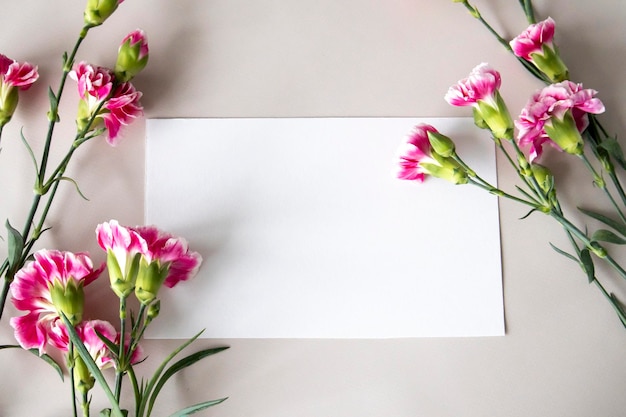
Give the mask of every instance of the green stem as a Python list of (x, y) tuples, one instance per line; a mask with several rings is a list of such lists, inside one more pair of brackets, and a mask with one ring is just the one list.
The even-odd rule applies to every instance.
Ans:
[(532, 0), (519, 0), (520, 4), (522, 7), (527, 18), (528, 24), (532, 24), (536, 23), (532, 2)]
[(83, 417), (89, 417), (90, 415), (90, 408), (89, 404), (88, 393), (86, 392), (84, 392), (82, 398), (82, 407)]
[(580, 157), (584, 164), (593, 176), (594, 178), (594, 183), (600, 188), (601, 188), (609, 200), (622, 221), (626, 224), (626, 217), (612, 195), (609, 189), (607, 188), (605, 183), (601, 176), (595, 169), (590, 162), (584, 153)]
[(114, 392), (115, 398), (119, 405), (121, 397), (121, 392), (123, 376), (126, 370), (126, 358), (125, 341), (127, 310), (127, 296), (120, 297), (120, 307), (119, 311), (120, 323), (120, 335), (118, 355), (118, 366), (116, 373)]
[(76, 391), (75, 384), (74, 365), (75, 361), (74, 354), (74, 346), (72, 342), (73, 341), (69, 341), (68, 348), (68, 354), (69, 362), (68, 371), (70, 376), (71, 392), (72, 399), (73, 413), (74, 417), (77, 417), (78, 415), (76, 400)]

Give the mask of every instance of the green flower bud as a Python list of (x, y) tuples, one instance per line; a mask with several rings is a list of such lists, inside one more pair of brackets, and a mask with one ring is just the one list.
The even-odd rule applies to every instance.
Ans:
[(541, 165), (537, 164), (532, 164), (531, 169), (533, 176), (543, 191), (547, 193), (552, 191), (554, 188), (554, 177), (549, 169)]
[(63, 313), (73, 325), (75, 325), (81, 322), (84, 308), (84, 298), (83, 283), (71, 279), (64, 285), (56, 279), (50, 290), (51, 301), (59, 314)]
[(95, 383), (95, 379), (78, 353), (76, 351), (74, 361), (74, 385), (77, 391), (82, 394), (85, 395), (94, 387)]
[(448, 137), (444, 135), (437, 132), (431, 131), (427, 131), (428, 138), (431, 146), (434, 151), (438, 154), (445, 158), (452, 157), (455, 153), (455, 145), (453, 141)]
[(84, 22), (87, 27), (94, 27), (102, 24), (107, 18), (111, 16), (123, 0), (88, 0), (84, 13)]
[(159, 315), (160, 311), (160, 300), (156, 300), (156, 301), (149, 305), (146, 317), (147, 324), (148, 323), (154, 320)]
[(125, 37), (120, 46), (114, 72), (117, 80), (124, 82), (129, 81), (145, 67), (148, 61), (149, 55), (147, 39), (143, 31), (137, 29)]

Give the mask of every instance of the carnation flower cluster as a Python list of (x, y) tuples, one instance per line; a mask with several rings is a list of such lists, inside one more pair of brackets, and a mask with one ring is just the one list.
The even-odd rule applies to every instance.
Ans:
[[(498, 34), (484, 19), (476, 7), (467, 0), (452, 0), (464, 5), (473, 17), (480, 21), (518, 60), (530, 73), (547, 85), (532, 95), (517, 117), (513, 118), (500, 92), (502, 81), (501, 74), (487, 63), (478, 64), (468, 76), (450, 87), (444, 98), (451, 106), (471, 107), (476, 127), (488, 130), (497, 148), (515, 170), (521, 182), (514, 193), (509, 193), (486, 181), (470, 168), (457, 152), (453, 139), (446, 136), (431, 125), (421, 124), (415, 127), (399, 148), (397, 159), (397, 178), (422, 182), (430, 175), (457, 184), (472, 184), (500, 197), (511, 199), (528, 207), (531, 213), (538, 212), (547, 214), (562, 226), (573, 246), (569, 250), (553, 247), (557, 252), (578, 264), (591, 282), (597, 286), (616, 312), (622, 324), (626, 327), (626, 309), (616, 296), (608, 291), (597, 276), (594, 263), (603, 262), (614, 269), (622, 278), (626, 279), (626, 271), (611, 255), (604, 244), (626, 244), (626, 195), (615, 166), (626, 170), (626, 160), (616, 138), (608, 135), (596, 116), (605, 111), (605, 106), (597, 96), (598, 92), (569, 79), (569, 71), (561, 57), (555, 41), (556, 23), (551, 17), (536, 23), (531, 0), (520, 1), (530, 26), (517, 36), (508, 41)], [(586, 227), (579, 227), (565, 215), (558, 197), (555, 178), (549, 168), (539, 163), (546, 145), (578, 158), (590, 172), (593, 182), (605, 195), (614, 212), (613, 217), (579, 207), (581, 212), (607, 227), (592, 232)], [(610, 178), (611, 184), (609, 188), (605, 176)]]
[[(3, 283), (0, 295), (0, 320), (8, 299), (19, 313), (9, 321), (18, 345), (2, 345), (0, 349), (19, 347), (32, 352), (54, 367), (62, 375), (67, 371), (71, 380), (71, 409), (74, 417), (78, 415), (78, 403), (84, 417), (90, 416), (92, 388), (98, 383), (109, 400), (110, 407), (100, 411), (99, 415), (121, 417), (129, 415), (129, 409), (122, 407), (122, 381), (129, 380), (134, 397), (134, 416), (150, 416), (160, 390), (170, 377), (201, 359), (225, 349), (225, 347), (203, 349), (180, 359), (168, 368), (168, 363), (203, 332), (197, 334), (173, 351), (148, 379), (138, 379), (134, 369), (146, 356), (140, 344), (146, 329), (159, 316), (161, 309), (159, 293), (163, 286), (170, 288), (193, 277), (199, 269), (202, 259), (198, 253), (190, 250), (186, 241), (152, 226), (126, 227), (113, 220), (101, 224), (96, 227), (96, 240), (106, 255), (106, 262), (96, 267), (88, 253), (76, 253), (53, 249), (34, 249), (42, 234), (48, 230), (47, 216), (62, 183), (71, 182), (82, 196), (75, 179), (67, 177), (65, 173), (77, 149), (101, 135), (112, 146), (119, 145), (124, 128), (142, 115), (141, 94), (131, 82), (147, 66), (149, 49), (145, 33), (138, 28), (124, 37), (119, 47), (115, 64), (107, 67), (76, 60), (82, 42), (93, 29), (100, 26), (116, 11), (123, 0), (87, 0), (84, 12), (83, 27), (70, 54), (63, 53), (62, 72), (57, 90), (49, 89), (48, 129), (40, 158), (36, 157), (27, 137), (23, 133), (21, 138), (35, 165), (34, 197), (22, 228), (18, 230), (7, 219), (7, 254), (0, 267)], [(39, 78), (38, 67), (0, 55), (0, 136), (5, 125), (10, 122), (18, 106), (19, 99)], [(51, 158), (55, 125), (60, 122), (59, 109), (67, 78), (75, 81), (79, 107), (75, 116), (76, 134), (66, 154), (54, 168)], [(119, 304), (119, 321), (118, 326), (98, 318), (84, 317), (89, 298), (86, 288), (96, 281), (106, 268), (109, 278), (108, 284)], [(220, 399), (201, 402), (183, 409), (175, 415), (187, 415), (225, 401)], [(112, 387), (102, 372), (108, 368), (113, 368), (115, 379)], [(64, 367), (55, 360), (55, 351), (65, 359)], [(132, 309), (138, 303), (138, 312)]]

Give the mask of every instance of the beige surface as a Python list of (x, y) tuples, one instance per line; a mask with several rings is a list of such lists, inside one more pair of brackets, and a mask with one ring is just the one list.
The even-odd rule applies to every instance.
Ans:
[[(181, 405), (228, 395), (229, 401), (203, 414), (218, 417), (471, 416), (621, 416), (626, 408), (624, 350), (626, 334), (597, 290), (590, 287), (575, 265), (553, 254), (546, 242), (563, 243), (561, 231), (539, 215), (519, 222), (525, 210), (508, 202), (500, 204), (507, 336), (498, 338), (379, 340), (207, 340), (202, 346), (228, 344), (231, 349), (186, 372), (164, 391), (162, 416)], [(539, 87), (459, 5), (446, 0), (210, 0), (126, 0), (109, 22), (91, 34), (79, 58), (103, 65), (112, 65), (119, 40), (131, 30), (141, 26), (150, 36), (151, 63), (135, 83), (143, 92), (147, 117), (416, 116), (459, 116), (467, 113), (450, 107), (441, 99), (447, 88), (480, 62), (487, 61), (503, 73), (503, 93), (514, 113), (524, 104), (529, 93)], [(17, 136), (21, 125), (34, 148), (39, 149), (44, 128), (47, 84), (56, 82), (61, 51), (70, 47), (81, 26), (83, 0), (49, 2), (26, 0), (2, 4), (0, 51), (16, 59), (38, 63), (43, 78), (23, 99), (14, 121), (5, 130), (0, 157), (0, 217), (22, 222), (31, 194), (31, 163)], [(49, 222), (54, 229), (41, 244), (67, 250), (88, 250), (100, 256), (93, 233), (96, 224), (114, 217), (127, 224), (142, 223), (144, 128), (141, 121), (126, 132), (126, 140), (114, 150), (100, 142), (87, 145), (69, 169), (91, 201), (85, 203), (66, 185)], [(622, 1), (596, 1), (546, 0), (536, 2), (540, 17), (550, 15), (557, 20), (559, 45), (575, 79), (597, 89), (610, 110), (603, 119), (614, 132), (626, 128), (626, 84), (622, 81), (626, 52), (626, 7)], [(21, 351), (0, 352), (0, 416), (38, 416), (67, 417), (69, 390), (48, 367)], [(516, 0), (485, 0), (478, 3), (486, 17), (510, 37), (526, 25)], [(596, 195), (578, 169), (553, 153), (553, 168), (570, 176), (558, 185), (572, 205)], [(69, 83), (58, 145), (63, 150), (72, 134), (75, 93)], [(146, 343), (149, 369), (177, 342), (153, 341)], [(113, 317), (105, 288), (94, 288), (91, 312)], [(514, 177), (500, 162), (499, 181), (504, 188), (512, 186)], [(10, 343), (12, 336), (5, 319), (0, 326), (0, 343)], [(94, 403), (105, 404), (98, 391)], [(400, 138), (389, 138), (393, 150)]]

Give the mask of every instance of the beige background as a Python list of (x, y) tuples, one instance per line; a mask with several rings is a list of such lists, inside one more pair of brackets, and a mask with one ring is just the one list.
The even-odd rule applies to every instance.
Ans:
[[(505, 200), (500, 204), (507, 336), (495, 338), (379, 340), (204, 340), (199, 346), (229, 345), (231, 349), (186, 371), (163, 392), (159, 417), (190, 403), (229, 395), (229, 401), (202, 414), (218, 417), (469, 416), (620, 416), (626, 410), (624, 349), (626, 333), (599, 292), (588, 284), (575, 265), (556, 255), (546, 242), (565, 243), (560, 229), (538, 214), (520, 222), (524, 209)], [(138, 26), (148, 32), (152, 57), (148, 68), (137, 80), (147, 117), (427, 116), (463, 116), (467, 111), (449, 107), (442, 98), (448, 87), (484, 60), (503, 72), (502, 92), (514, 114), (538, 86), (461, 6), (446, 0), (254, 0), (127, 0), (104, 26), (93, 30), (78, 57), (98, 65), (112, 65), (120, 38)], [(32, 165), (18, 135), (21, 125), (36, 153), (44, 138), (47, 85), (56, 85), (62, 51), (71, 47), (82, 23), (83, 0), (25, 1), (2, 4), (0, 53), (38, 64), (42, 80), (23, 97), (14, 121), (5, 129), (0, 157), (0, 217), (22, 223), (32, 194)], [(114, 217), (127, 225), (142, 223), (144, 124), (141, 120), (126, 131), (125, 141), (113, 150), (100, 140), (83, 147), (69, 169), (91, 201), (82, 201), (68, 184), (60, 195), (48, 224), (53, 227), (41, 246), (70, 250), (90, 250), (96, 259), (103, 259), (93, 237), (96, 224)], [(539, 17), (551, 16), (557, 20), (559, 45), (575, 80), (597, 89), (609, 110), (602, 119), (612, 131), (626, 131), (626, 84), (622, 81), (626, 52), (626, 5), (618, 0), (536, 2)], [(0, 351), (0, 416), (68, 416), (69, 390), (46, 365), (21, 351)], [(572, 207), (585, 201), (588, 207), (603, 207), (584, 172), (563, 156), (550, 151), (547, 163), (559, 174), (567, 174), (558, 184), (564, 202)], [(527, 26), (516, 0), (477, 0), (484, 15), (509, 38)], [(55, 156), (61, 157), (72, 135), (76, 95), (72, 81), (68, 83)], [(90, 289), (89, 316), (115, 317), (105, 284)], [(148, 341), (146, 373), (178, 342)], [(503, 188), (512, 189), (515, 177), (500, 159), (499, 181)], [(0, 325), (0, 343), (12, 343), (12, 333), (5, 317)], [(106, 404), (97, 389), (93, 404)], [(401, 138), (390, 138), (392, 151)]]

